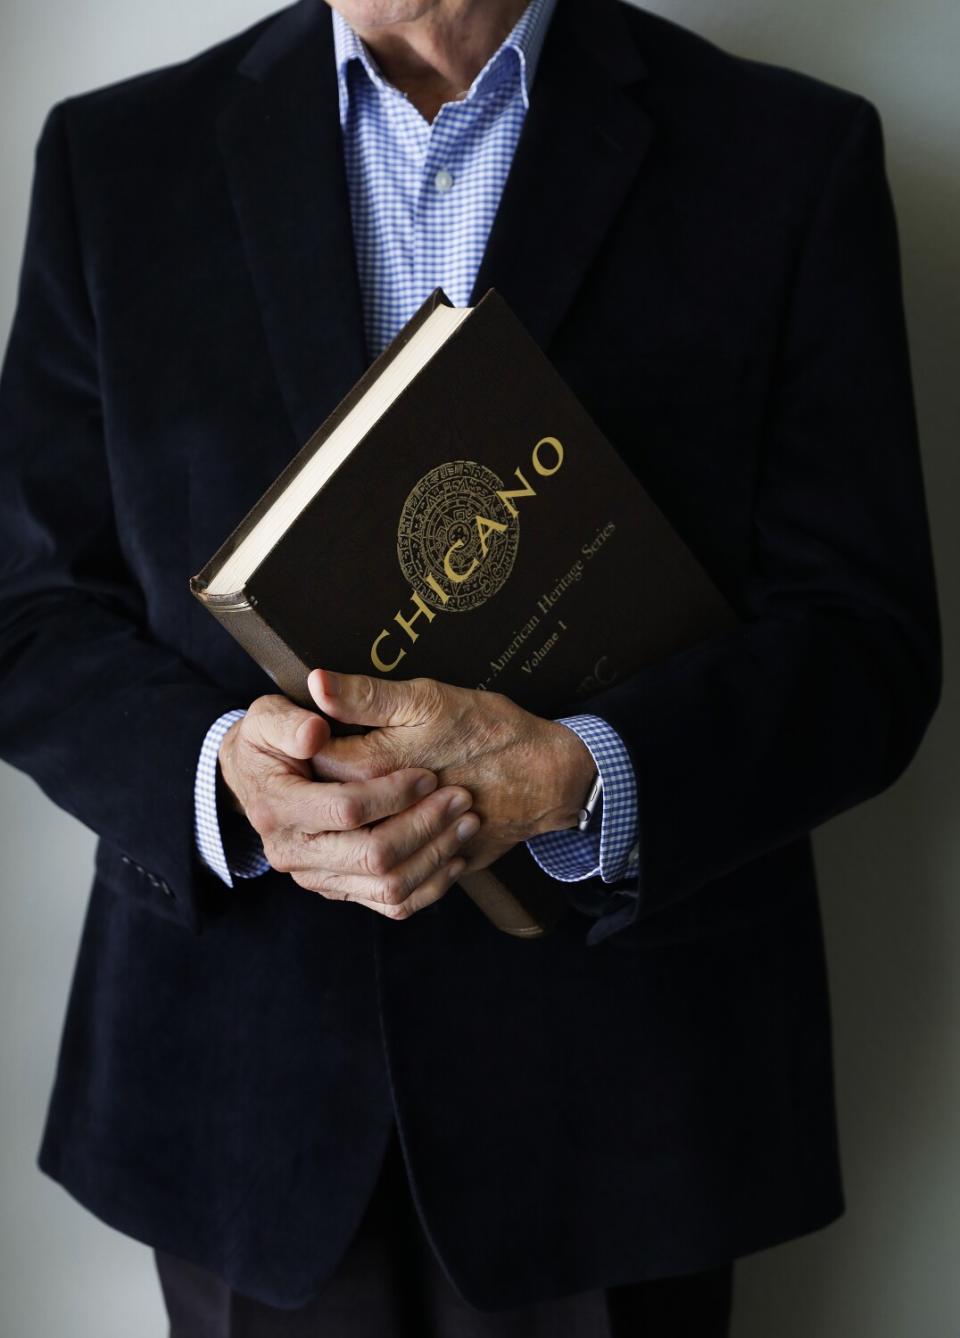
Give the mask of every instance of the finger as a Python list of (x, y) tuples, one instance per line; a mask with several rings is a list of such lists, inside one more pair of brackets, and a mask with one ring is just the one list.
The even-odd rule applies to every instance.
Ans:
[(342, 722), (384, 727), (419, 724), (435, 715), (439, 705), (440, 687), (434, 680), (423, 678), (395, 681), (367, 675), (338, 674), (319, 668), (311, 671), (308, 677), (308, 688), (320, 708), (328, 715)]
[(392, 772), (385, 776), (363, 781), (333, 782), (314, 781), (297, 775), (279, 777), (264, 802), (269, 814), (262, 826), (250, 818), (262, 835), (265, 825), (274, 831), (313, 835), (354, 832), (358, 829), (411, 809), (436, 790), (437, 780), (433, 773), (423, 768), (409, 768)]
[(316, 836), (294, 833), (284, 842), (282, 856), (290, 865), (287, 871), (314, 871), (319, 875), (328, 872), (370, 879), (367, 892), (374, 887), (374, 883), (449, 828), (453, 822), (470, 808), (472, 796), (460, 787), (450, 787), (436, 792), (400, 813), (368, 827), (339, 831), (327, 830)]
[(450, 829), (457, 819), (465, 815), (473, 822), (473, 816), (467, 812), (473, 804), (470, 792), (458, 786), (439, 789), (425, 801), (376, 824), (367, 831), (363, 847), (356, 852), (362, 863), (360, 871), (378, 876), (393, 871)]
[(376, 729), (364, 734), (345, 735), (329, 738), (311, 759), (311, 770), (320, 779), (344, 781), (369, 779), (398, 769), (403, 761), (397, 748), (387, 744), (382, 733)]
[[(462, 849), (476, 834), (480, 826), (480, 817), (472, 812), (467, 812), (430, 843), (417, 851), (390, 872), (389, 878), (396, 881), (393, 891), (395, 897), (400, 896), (399, 903), (389, 897), (385, 899), (396, 904), (406, 904), (413, 897), (422, 899), (422, 888), (431, 884), (436, 874), (456, 858), (463, 860)], [(422, 904), (419, 899), (414, 905)]]
[(330, 725), (317, 712), (304, 709), (280, 694), (269, 694), (256, 699), (247, 713), (248, 733), (252, 741), (269, 751), (300, 760), (307, 760), (330, 739)]
[[(311, 850), (301, 848), (300, 856), (305, 862), (303, 867), (288, 869), (301, 884), (325, 893), (338, 894), (350, 893), (355, 896), (390, 904), (399, 904), (440, 867), (459, 853), (461, 848), (478, 830), (480, 821), (476, 814), (466, 813), (445, 825), (433, 838), (422, 844), (407, 858), (387, 867), (382, 864), (378, 849), (372, 844), (357, 843), (345, 837), (324, 838), (318, 844), (316, 855), (320, 862), (310, 866)], [(335, 846), (338, 841), (344, 842), (339, 851)]]
[(352, 887), (339, 894), (332, 894), (331, 899), (349, 901), (365, 907), (393, 920), (407, 919), (417, 911), (437, 901), (446, 893), (463, 871), (465, 862), (461, 857), (455, 857), (439, 867), (426, 880), (401, 902), (392, 903), (364, 896)]
[(406, 920), (418, 911), (438, 901), (448, 892), (462, 872), (464, 867), (463, 858), (455, 858), (437, 871), (414, 891), (405, 901), (394, 907), (384, 906), (377, 908), (382, 915), (394, 920)]

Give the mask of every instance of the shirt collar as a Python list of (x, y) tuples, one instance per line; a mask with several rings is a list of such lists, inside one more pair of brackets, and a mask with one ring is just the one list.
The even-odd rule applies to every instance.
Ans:
[[(519, 84), (525, 107), (529, 106), (530, 92), (539, 58), (556, 0), (530, 0), (525, 9), (508, 35), (478, 73), (463, 99), (467, 102), (489, 78), (490, 72), (501, 65), (502, 53), (510, 49), (516, 53), (515, 69), (519, 76)], [(359, 61), (373, 84), (383, 92), (396, 92), (395, 88), (386, 80), (372, 55), (354, 30), (337, 10), (332, 8), (333, 35), (338, 84), (341, 127), (346, 125), (349, 102), (348, 68), (352, 60)]]

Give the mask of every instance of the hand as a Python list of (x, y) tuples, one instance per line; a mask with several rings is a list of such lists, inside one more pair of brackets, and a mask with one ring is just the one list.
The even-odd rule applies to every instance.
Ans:
[(297, 884), (330, 899), (356, 901), (392, 919), (404, 919), (443, 896), (465, 866), (459, 849), (479, 828), (479, 819), (470, 812), (471, 793), (459, 785), (437, 788), (437, 776), (423, 767), (402, 767), (366, 780), (316, 781), (310, 759), (329, 741), (330, 727), (320, 715), (300, 708), (280, 694), (256, 698), (245, 716), (230, 727), (218, 750), (221, 774), (236, 808), (244, 814), (263, 841), (265, 855), (274, 869), (289, 873)]
[(485, 867), (519, 842), (537, 834), (574, 826), (596, 768), (591, 753), (571, 729), (527, 712), (502, 694), (458, 688), (426, 677), (400, 681), (363, 675), (339, 675), (317, 668), (308, 677), (308, 688), (322, 711), (337, 721), (374, 726), (367, 734), (329, 738), (312, 759), (315, 771), (346, 781), (370, 780), (406, 767), (426, 767), (435, 773), (441, 785), (467, 786), (473, 797), (473, 810), (483, 820), (477, 839), (464, 849), (466, 872)]

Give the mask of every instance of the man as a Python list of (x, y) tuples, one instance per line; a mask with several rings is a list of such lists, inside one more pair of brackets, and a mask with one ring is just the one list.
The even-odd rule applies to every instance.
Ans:
[[(101, 837), (39, 1165), (103, 1220), (154, 1246), (174, 1335), (726, 1334), (733, 1259), (827, 1224), (843, 1210), (834, 1123), (826, 981), (809, 830), (893, 783), (915, 753), (939, 697), (939, 632), (900, 292), (896, 235), (876, 110), (860, 97), (784, 70), (745, 61), (617, 0), (401, 0), (303, 1), (193, 60), (57, 104), (41, 136), (18, 308), (0, 386), (6, 555), (0, 585), (1, 752)], [(497, 286), (725, 590), (743, 625), (603, 689), (547, 722), (507, 702), (427, 680), (388, 684), (316, 666), (310, 687), (324, 715), (373, 727), (363, 739), (331, 740), (324, 717), (290, 704), (187, 594), (187, 580), (436, 283), (461, 303)], [(518, 841), (570, 888), (570, 909), (554, 933), (531, 943), (498, 934), (453, 884)], [(598, 771), (603, 802), (581, 834), (577, 818)]]

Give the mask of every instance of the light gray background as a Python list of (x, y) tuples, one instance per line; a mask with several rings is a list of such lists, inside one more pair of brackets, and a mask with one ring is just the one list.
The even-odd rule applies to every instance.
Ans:
[[(960, 190), (959, 5), (949, 0), (659, 0), (652, 7), (742, 54), (790, 65), (865, 94), (885, 118), (890, 175), (898, 208), (918, 401), (947, 639), (948, 685), (943, 704), (917, 761), (892, 791), (821, 828), (816, 837), (833, 985), (842, 1137), (849, 1205), (847, 1217), (827, 1231), (746, 1261), (740, 1266), (735, 1338), (945, 1338), (960, 1331), (960, 853), (957, 819), (957, 697), (949, 680), (957, 635), (957, 476)], [(0, 922), (0, 1334), (25, 1338), (162, 1338), (166, 1328), (148, 1249), (103, 1226), (34, 1167), (91, 868), (93, 836), (47, 801), (31, 781), (0, 764), (3, 892)], [(34, 145), (46, 109), (59, 98), (191, 55), (272, 11), (262, 0), (163, 0), (3, 0), (0, 15), (0, 339), (7, 339), (22, 245)]]

